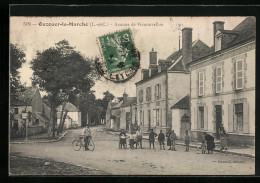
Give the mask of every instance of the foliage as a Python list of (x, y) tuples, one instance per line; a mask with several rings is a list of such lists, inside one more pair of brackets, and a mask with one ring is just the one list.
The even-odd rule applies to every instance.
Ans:
[[(89, 91), (94, 84), (93, 78), (91, 76), (91, 66), (90, 60), (83, 57), (80, 52), (76, 51), (74, 47), (71, 47), (68, 41), (63, 40), (57, 43), (56, 42), (55, 47), (49, 48), (41, 52), (39, 50), (37, 53), (36, 58), (31, 61), (31, 67), (33, 71), (33, 79), (32, 77), (33, 84), (39, 85), (40, 90), (46, 91), (49, 95), (49, 102), (51, 106), (51, 122), (52, 126), (53, 136), (55, 136), (54, 129), (55, 129), (56, 121), (54, 116), (55, 112), (55, 108), (59, 105), (61, 101), (67, 101), (69, 97), (69, 95), (73, 92), (77, 93)], [(56, 99), (60, 97), (60, 101)]]

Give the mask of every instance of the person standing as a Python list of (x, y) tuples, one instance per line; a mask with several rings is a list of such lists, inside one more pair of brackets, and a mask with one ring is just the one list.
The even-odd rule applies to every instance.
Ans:
[(207, 142), (207, 146), (208, 154), (211, 154), (209, 153), (213, 154), (213, 151), (215, 147), (214, 138), (214, 137), (210, 135), (205, 132), (204, 135), (205, 139)]
[(130, 141), (129, 139), (130, 144), (130, 148), (133, 149), (134, 149), (134, 146), (135, 136), (133, 132), (131, 132), (130, 137)]
[(188, 131), (189, 130), (185, 131), (185, 135), (186, 133), (185, 138), (186, 152), (190, 152), (189, 151), (190, 137), (189, 136)]
[(165, 150), (164, 144), (165, 138), (164, 132), (163, 134), (161, 129), (160, 132), (158, 136), (158, 140), (160, 145), (160, 150), (162, 150), (162, 146), (163, 146), (163, 150)]
[(169, 149), (167, 150), (171, 150), (171, 141), (170, 137), (171, 133), (170, 128), (167, 132), (166, 136), (167, 138), (167, 146), (169, 146)]
[(176, 151), (175, 145), (176, 135), (174, 132), (174, 130), (172, 130), (172, 132), (170, 136), (171, 142), (171, 149), (172, 151)]
[(142, 149), (142, 136), (143, 138), (142, 131), (140, 129), (139, 127), (136, 133), (137, 140), (136, 147), (136, 149), (139, 144), (141, 149)]
[(201, 148), (202, 152), (202, 154), (205, 154), (206, 150), (206, 145), (205, 140), (202, 140)]
[(126, 134), (123, 129), (122, 129), (119, 135), (120, 142), (119, 143), (119, 147), (122, 148), (122, 147), (126, 148), (126, 136), (127, 138)]
[(88, 125), (87, 127), (83, 129), (82, 133), (84, 136), (85, 147), (85, 151), (89, 149), (88, 148), (89, 142), (92, 137), (91, 136), (91, 131)]
[(222, 123), (220, 125), (219, 131), (218, 131), (220, 136), (221, 148), (221, 150), (225, 150), (223, 149), (227, 150), (227, 135)]
[(153, 133), (153, 129), (152, 128), (151, 131), (149, 134), (149, 140), (150, 150), (151, 148), (151, 143), (153, 146), (153, 150), (154, 148), (155, 137), (158, 135), (154, 132)]

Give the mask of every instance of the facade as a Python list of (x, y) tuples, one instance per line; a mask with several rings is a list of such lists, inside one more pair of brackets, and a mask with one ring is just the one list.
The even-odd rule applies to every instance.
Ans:
[[(75, 106), (69, 102), (67, 102), (64, 108), (64, 111), (68, 111), (67, 114), (64, 124), (65, 129), (66, 128), (77, 127), (81, 127), (81, 111)], [(57, 125), (61, 124), (60, 123), (60, 120), (62, 108), (62, 105), (60, 105), (56, 108), (57, 112)]]
[(106, 118), (105, 123), (106, 121), (106, 126), (107, 128), (114, 129), (114, 126), (115, 120), (112, 115), (112, 107), (116, 105), (118, 103), (114, 102), (109, 102), (108, 105), (106, 112)]
[(214, 22), (214, 33), (213, 31), (214, 44), (202, 58), (195, 60), (189, 64), (191, 72), (191, 95), (191, 129), (193, 137), (200, 140), (203, 132), (212, 133), (219, 140), (218, 131), (220, 124), (223, 124), (225, 129), (229, 133), (228, 144), (237, 144), (254, 145), (255, 129), (255, 56), (255, 48), (256, 22), (255, 17), (248, 17), (232, 30), (224, 30), (224, 22)]
[(30, 87), (27, 87), (22, 91), (17, 92), (15, 95), (17, 95), (17, 100), (13, 101), (11, 101), (10, 107), (10, 111), (12, 111), (12, 116), (10, 120), (10, 126), (11, 134), (14, 133), (23, 133), (25, 130), (26, 124), (28, 124), (28, 135), (31, 135), (43, 132), (44, 126), (45, 128), (47, 121), (48, 123), (48, 118), (45, 114), (44, 116), (43, 104), (41, 96), (38, 87), (34, 86)]
[(157, 61), (157, 53), (153, 49), (150, 53), (150, 62), (149, 69), (142, 69), (142, 80), (136, 83), (137, 108), (138, 124), (144, 132), (153, 129), (158, 133), (162, 129), (164, 133), (168, 129), (174, 129), (179, 127), (177, 126), (172, 126), (172, 124), (180, 123), (180, 121), (176, 122), (171, 121), (178, 119), (172, 116), (172, 112), (171, 107), (182, 99), (190, 93), (190, 75), (189, 71), (186, 67), (186, 64), (192, 61), (192, 59), (198, 58), (203, 52), (209, 48), (208, 46), (198, 39), (192, 43), (192, 28), (185, 28), (182, 32), (182, 42), (183, 48), (177, 51), (172, 54), (165, 60), (161, 60)]

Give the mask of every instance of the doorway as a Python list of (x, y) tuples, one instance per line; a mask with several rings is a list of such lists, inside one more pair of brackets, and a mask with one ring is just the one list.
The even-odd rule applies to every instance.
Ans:
[(215, 106), (216, 114), (216, 139), (220, 139), (219, 132), (220, 124), (222, 124), (222, 106), (221, 105), (217, 105)]
[(152, 111), (148, 110), (148, 128), (149, 132), (151, 128), (151, 112)]
[(126, 112), (126, 131), (129, 132), (129, 128), (130, 122), (131, 118), (130, 120), (130, 112)]
[(186, 134), (185, 133), (188, 129), (188, 132), (191, 128), (191, 125), (189, 116), (185, 115), (183, 117), (182, 115), (181, 122), (181, 138), (184, 139)]

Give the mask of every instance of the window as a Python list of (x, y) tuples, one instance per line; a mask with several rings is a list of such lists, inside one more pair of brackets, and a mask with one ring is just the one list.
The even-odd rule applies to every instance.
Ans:
[(203, 129), (204, 127), (204, 107), (199, 107), (199, 116), (200, 124), (200, 128)]
[(155, 99), (157, 100), (161, 98), (161, 85), (160, 84), (156, 84), (155, 87)]
[(160, 113), (160, 109), (154, 109), (153, 112), (153, 122), (154, 126), (159, 126), (160, 124), (160, 115), (161, 117)]
[(222, 90), (222, 67), (220, 66), (218, 67), (216, 67), (216, 79), (215, 84), (216, 82), (216, 87), (215, 90), (216, 88), (216, 93), (220, 93)]
[(14, 108), (14, 114), (18, 114), (18, 108)]
[(235, 104), (235, 117), (234, 128), (234, 132), (243, 132), (243, 103), (238, 103), (240, 104)]
[(235, 86), (237, 87), (234, 87), (238, 90), (239, 89), (243, 89), (244, 85), (244, 67), (243, 62), (244, 64), (243, 60), (237, 60), (235, 64)]
[(199, 84), (198, 82), (199, 86), (198, 85), (199, 88), (199, 96), (205, 95), (204, 94), (204, 72), (199, 72)]
[(18, 131), (18, 120), (14, 120), (13, 126), (13, 130), (16, 131)]
[(142, 103), (143, 101), (143, 90), (140, 90), (139, 93), (139, 103)]
[(39, 119), (35, 119), (34, 124), (35, 125), (39, 125)]
[(152, 88), (148, 87), (146, 89), (146, 101), (151, 101), (151, 89)]

